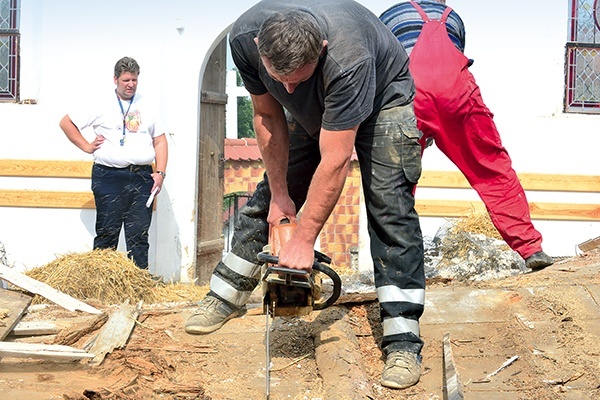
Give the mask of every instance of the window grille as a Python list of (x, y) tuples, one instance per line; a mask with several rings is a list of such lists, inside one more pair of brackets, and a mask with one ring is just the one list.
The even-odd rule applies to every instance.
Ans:
[(569, 0), (568, 41), (566, 47), (566, 75), (565, 112), (592, 113), (600, 113), (600, 0)]
[(19, 0), (0, 0), (0, 101), (18, 101), (19, 57)]

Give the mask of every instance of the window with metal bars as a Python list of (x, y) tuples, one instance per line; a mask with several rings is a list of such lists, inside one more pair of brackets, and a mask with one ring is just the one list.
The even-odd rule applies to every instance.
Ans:
[(600, 113), (600, 0), (569, 0), (568, 41), (566, 45), (566, 65), (565, 104), (564, 111), (572, 113)]
[(20, 36), (19, 31), (19, 0), (0, 0), (0, 101), (19, 101), (19, 40)]

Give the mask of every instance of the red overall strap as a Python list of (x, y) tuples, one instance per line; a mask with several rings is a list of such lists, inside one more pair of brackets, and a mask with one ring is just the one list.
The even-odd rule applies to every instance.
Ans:
[[(410, 1), (411, 5), (415, 8), (420, 15), (424, 22), (426, 22), (430, 21), (430, 19), (426, 12), (425, 12), (419, 4), (414, 1)], [(446, 7), (440, 19), (440, 21), (445, 23), (449, 14), (452, 12), (452, 8), (447, 6)]]
[(421, 8), (419, 4), (414, 1), (410, 1), (411, 5), (415, 8), (422, 18), (424, 22), (428, 22), (430, 19), (429, 17), (422, 8)]
[(440, 19), (440, 21), (445, 23), (449, 14), (452, 12), (452, 8), (451, 8), (447, 6), (445, 10)]

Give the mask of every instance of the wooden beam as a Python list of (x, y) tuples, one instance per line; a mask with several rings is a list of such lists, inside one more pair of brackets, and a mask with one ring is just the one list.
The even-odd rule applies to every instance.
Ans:
[(0, 206), (5, 207), (49, 208), (64, 208), (87, 209), (95, 209), (95, 202), (92, 192), (45, 191), (31, 190), (0, 190)]
[[(572, 175), (522, 173), (518, 175), (524, 190), (570, 192), (600, 192), (600, 178), (596, 175)], [(451, 171), (423, 171), (417, 187), (446, 188), (470, 188), (470, 185), (461, 172)]]
[(20, 160), (0, 159), (0, 176), (31, 177), (46, 177), (69, 178), (91, 178), (92, 161), (71, 161), (49, 160)]
[[(529, 202), (531, 219), (548, 220), (585, 221), (600, 221), (600, 204), (571, 204), (559, 203)], [(459, 217), (471, 215), (474, 211), (485, 211), (485, 207), (482, 201), (463, 201), (427, 200), (419, 199), (417, 193), (416, 208), (420, 216), (429, 217)]]

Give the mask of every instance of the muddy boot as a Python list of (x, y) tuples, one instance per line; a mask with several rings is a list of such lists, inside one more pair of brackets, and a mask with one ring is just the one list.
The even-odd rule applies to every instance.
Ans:
[(235, 309), (216, 297), (208, 295), (202, 301), (199, 306), (189, 318), (185, 326), (185, 332), (192, 334), (206, 334), (217, 330), (223, 326), (230, 319), (244, 315), (247, 311), (245, 306), (239, 309)]
[(403, 351), (395, 351), (388, 355), (382, 375), (381, 385), (389, 388), (398, 389), (403, 389), (414, 385), (420, 380), (421, 368), (420, 356), (414, 353)]

